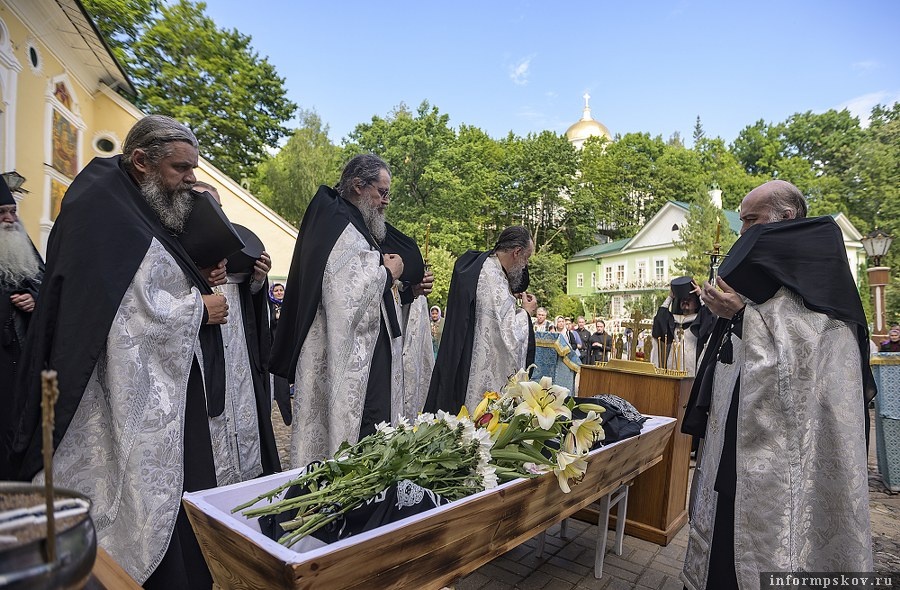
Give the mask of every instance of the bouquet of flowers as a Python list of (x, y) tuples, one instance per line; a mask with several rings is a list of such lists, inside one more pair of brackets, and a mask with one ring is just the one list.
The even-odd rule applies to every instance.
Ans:
[(549, 377), (543, 377), (537, 382), (529, 380), (527, 370), (523, 369), (511, 377), (501, 392), (486, 392), (482, 401), (475, 410), (472, 418), (478, 426), (486, 428), (491, 434), (491, 454), (498, 480), (505, 481), (521, 477), (531, 477), (552, 471), (556, 476), (563, 492), (570, 492), (570, 480), (580, 480), (586, 468), (585, 456), (593, 446), (604, 438), (601, 415), (605, 409), (600, 405), (589, 403), (576, 404), (566, 388), (554, 385)]
[[(395, 427), (382, 422), (375, 432), (352, 445), (345, 442), (331, 459), (309, 465), (298, 477), (233, 509), (248, 517), (275, 515), (288, 512), (294, 517), (280, 524), (285, 533), (278, 541), (288, 546), (334, 522), (398, 482), (408, 480), (448, 500), (454, 500), (497, 486), (499, 482), (524, 477), (528, 478), (554, 472), (564, 493), (570, 492), (570, 480), (581, 480), (587, 465), (584, 457), (595, 443), (603, 438), (600, 413), (604, 410), (601, 406), (587, 403), (576, 404), (565, 388), (556, 386), (546, 377), (537, 382), (529, 381), (527, 369), (513, 375), (501, 392), (487, 392), (472, 415), (464, 406), (457, 416), (443, 412), (420, 414), (412, 423), (401, 418)], [(290, 488), (302, 490), (298, 496), (273, 501)], [(253, 508), (261, 500), (269, 500), (268, 504)], [(573, 411), (584, 417), (573, 419)]]

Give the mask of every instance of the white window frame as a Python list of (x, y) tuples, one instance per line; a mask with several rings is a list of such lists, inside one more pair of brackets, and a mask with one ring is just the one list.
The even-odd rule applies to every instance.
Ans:
[(577, 273), (576, 276), (576, 288), (583, 288), (584, 286), (584, 273)]

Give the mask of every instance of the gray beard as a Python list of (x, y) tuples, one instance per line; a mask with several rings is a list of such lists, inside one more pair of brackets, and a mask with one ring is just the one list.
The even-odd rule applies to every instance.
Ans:
[(39, 260), (33, 248), (30, 240), (19, 222), (0, 225), (0, 283), (14, 287), (21, 285), (26, 281), (37, 278), (39, 271)]
[(156, 213), (164, 227), (178, 235), (183, 233), (185, 224), (193, 208), (194, 198), (191, 192), (191, 187), (187, 185), (183, 188), (168, 192), (163, 188), (160, 175), (154, 171), (147, 174), (140, 184), (140, 190), (151, 209)]
[(359, 204), (358, 207), (361, 212), (366, 225), (378, 243), (382, 243), (386, 236), (386, 222), (384, 214), (377, 209), (366, 204)]
[(523, 275), (525, 266), (520, 266), (522, 267), (511, 269), (505, 273), (506, 274), (511, 290), (516, 286), (521, 285)]

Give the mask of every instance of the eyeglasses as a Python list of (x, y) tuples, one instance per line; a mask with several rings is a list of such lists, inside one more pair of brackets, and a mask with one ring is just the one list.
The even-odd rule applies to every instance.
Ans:
[(370, 183), (376, 190), (379, 194), (382, 199), (388, 199), (390, 195), (390, 189), (388, 189), (380, 188)]

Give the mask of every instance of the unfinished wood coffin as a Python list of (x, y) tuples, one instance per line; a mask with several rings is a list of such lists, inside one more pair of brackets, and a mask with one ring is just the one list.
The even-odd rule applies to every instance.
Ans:
[(296, 474), (296, 470), (226, 487), (186, 494), (183, 501), (216, 585), (222, 589), (393, 588), (441, 588), (569, 516), (660, 461), (663, 452), (674, 431), (675, 419), (651, 416), (639, 436), (598, 449), (589, 455), (586, 476), (565, 495), (552, 473), (533, 479), (517, 480), (403, 520), (327, 545), (308, 537), (289, 550), (261, 534), (256, 521), (229, 512), (235, 506), (273, 488)]

